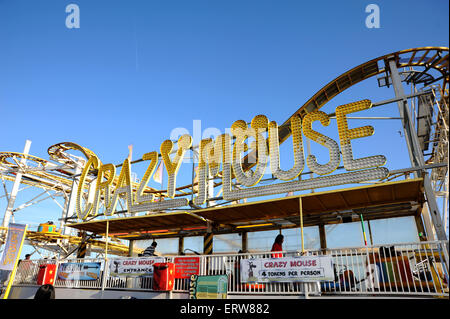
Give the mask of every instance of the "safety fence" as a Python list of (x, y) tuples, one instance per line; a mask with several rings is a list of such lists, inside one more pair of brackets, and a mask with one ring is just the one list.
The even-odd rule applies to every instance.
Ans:
[[(161, 260), (176, 264), (177, 258), (198, 257), (198, 275), (228, 275), (228, 294), (241, 295), (299, 295), (322, 296), (328, 295), (375, 296), (417, 296), (448, 297), (449, 262), (448, 241), (427, 242), (337, 249), (326, 249), (305, 252), (293, 251), (282, 252), (282, 257), (315, 256), (331, 256), (335, 280), (310, 282), (241, 282), (240, 265), (242, 259), (256, 260), (261, 259), (273, 260), (271, 252), (253, 253), (176, 256), (164, 256)], [(85, 259), (47, 260), (24, 260), (19, 265), (14, 285), (37, 285), (41, 266), (56, 265), (57, 274), (54, 287), (127, 290), (153, 291), (153, 276), (111, 275), (111, 263), (115, 260), (135, 260), (138, 258)], [(190, 278), (176, 278), (172, 292), (189, 292)], [(67, 277), (77, 266), (89, 280), (71, 279)], [(98, 273), (89, 271), (92, 264), (94, 268), (98, 265)]]

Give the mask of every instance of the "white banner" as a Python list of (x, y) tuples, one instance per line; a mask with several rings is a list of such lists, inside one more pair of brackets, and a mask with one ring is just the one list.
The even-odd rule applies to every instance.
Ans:
[(302, 282), (329, 281), (334, 280), (334, 274), (332, 260), (331, 256), (302, 256), (300, 257), (270, 258), (252, 259), (241, 259), (240, 266), (240, 276), (241, 282), (293, 282), (297, 281)]
[(153, 276), (153, 265), (156, 263), (161, 263), (165, 262), (165, 259), (161, 257), (138, 257), (140, 258), (126, 259), (111, 259), (110, 264), (110, 276)]

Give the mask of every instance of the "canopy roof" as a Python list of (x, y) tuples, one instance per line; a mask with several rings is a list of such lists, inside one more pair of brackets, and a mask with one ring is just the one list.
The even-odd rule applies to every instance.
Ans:
[(205, 226), (207, 222), (205, 219), (188, 212), (170, 212), (168, 213), (159, 213), (133, 217), (119, 218), (113, 218), (86, 222), (73, 224), (68, 224), (68, 226), (82, 230), (102, 234), (106, 233), (107, 223), (109, 228), (108, 231), (111, 235), (131, 234), (136, 232), (143, 233), (164, 229), (167, 230), (175, 228), (181, 228)]
[(420, 214), (420, 206), (424, 202), (423, 187), (423, 179), (419, 178), (351, 188), (320, 192), (254, 202), (182, 212), (155, 213), (142, 216), (122, 218), (113, 218), (67, 225), (71, 227), (100, 234), (105, 234), (108, 222), (109, 233), (125, 239), (143, 239), (157, 236), (166, 237), (189, 236), (200, 231), (205, 232), (209, 221), (214, 225), (215, 232), (230, 232), (243, 231), (239, 229), (247, 226), (248, 230), (264, 223), (271, 228), (290, 227), (296, 227), (300, 225), (300, 198), (302, 202), (303, 226), (309, 226), (354, 221), (362, 214), (365, 220), (406, 216)]

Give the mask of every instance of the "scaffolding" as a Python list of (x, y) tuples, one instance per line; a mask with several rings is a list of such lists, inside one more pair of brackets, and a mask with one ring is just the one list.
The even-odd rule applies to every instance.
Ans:
[[(448, 226), (449, 194), (448, 185), (449, 161), (448, 157), (449, 145), (449, 102), (448, 88), (445, 92), (439, 85), (429, 85), (421, 89), (426, 90), (430, 94), (419, 96), (417, 104), (411, 103), (412, 112), (416, 115), (416, 125), (419, 138), (422, 137), (422, 150), (424, 158), (428, 157), (425, 164), (448, 164), (443, 166), (432, 168), (430, 175), (431, 184), (436, 197), (442, 199), (442, 221), (446, 232), (448, 235)], [(421, 131), (426, 133), (421, 136)], [(414, 84), (413, 90), (417, 90)]]

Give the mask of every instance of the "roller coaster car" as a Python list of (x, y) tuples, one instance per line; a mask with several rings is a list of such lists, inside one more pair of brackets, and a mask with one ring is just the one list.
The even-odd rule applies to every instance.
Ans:
[(42, 233), (59, 234), (59, 231), (56, 230), (56, 224), (55, 226), (52, 222), (49, 222), (45, 223), (39, 224), (37, 231), (37, 232)]

